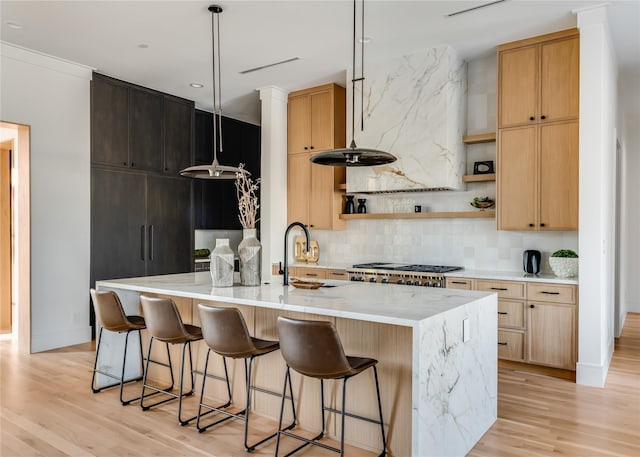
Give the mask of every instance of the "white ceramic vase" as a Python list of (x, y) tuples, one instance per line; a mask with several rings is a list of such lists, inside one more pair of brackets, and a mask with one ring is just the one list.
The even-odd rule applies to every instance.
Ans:
[(549, 257), (549, 264), (552, 270), (556, 276), (565, 278), (577, 276), (578, 272), (578, 258), (554, 257)]
[(261, 244), (257, 238), (257, 231), (254, 227), (253, 229), (243, 229), (243, 238), (238, 247), (238, 251), (240, 262), (240, 273), (241, 285), (246, 286), (258, 286), (261, 282)]
[(229, 246), (229, 239), (216, 239), (216, 246), (211, 255), (210, 271), (212, 279), (212, 283), (213, 287), (229, 287), (233, 286), (234, 263), (234, 254), (232, 250)]

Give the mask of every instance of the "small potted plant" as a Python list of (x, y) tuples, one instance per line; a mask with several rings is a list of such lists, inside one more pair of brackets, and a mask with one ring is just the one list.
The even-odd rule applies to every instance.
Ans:
[(559, 277), (575, 277), (578, 273), (578, 255), (573, 250), (565, 249), (561, 249), (553, 253), (549, 259), (549, 264), (555, 275)]

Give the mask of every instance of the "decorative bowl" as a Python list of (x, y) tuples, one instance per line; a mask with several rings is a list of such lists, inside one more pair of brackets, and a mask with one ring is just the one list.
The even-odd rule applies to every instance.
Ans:
[(481, 210), (493, 207), (495, 205), (495, 201), (491, 199), (488, 197), (475, 197), (471, 203), (470, 201), (470, 205)]
[(296, 288), (309, 289), (316, 289), (321, 287), (325, 284), (321, 282), (317, 282), (303, 281), (296, 280), (289, 283), (292, 285)]

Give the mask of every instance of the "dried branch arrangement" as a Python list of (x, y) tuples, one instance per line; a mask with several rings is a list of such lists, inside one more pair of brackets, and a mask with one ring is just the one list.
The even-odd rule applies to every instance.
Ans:
[[(259, 202), (257, 194), (260, 182), (260, 177), (254, 183), (247, 173), (239, 172), (236, 175), (235, 187), (236, 185), (239, 211), (239, 219), (242, 226), (244, 229), (254, 228), (257, 221), (257, 211), (259, 207)], [(239, 169), (244, 170), (244, 164), (240, 162)]]

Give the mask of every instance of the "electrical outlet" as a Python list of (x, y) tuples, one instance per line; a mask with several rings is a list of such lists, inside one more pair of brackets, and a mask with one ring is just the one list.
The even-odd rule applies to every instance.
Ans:
[(468, 342), (470, 340), (471, 336), (470, 325), (469, 318), (465, 318), (462, 323), (462, 339), (464, 343)]

